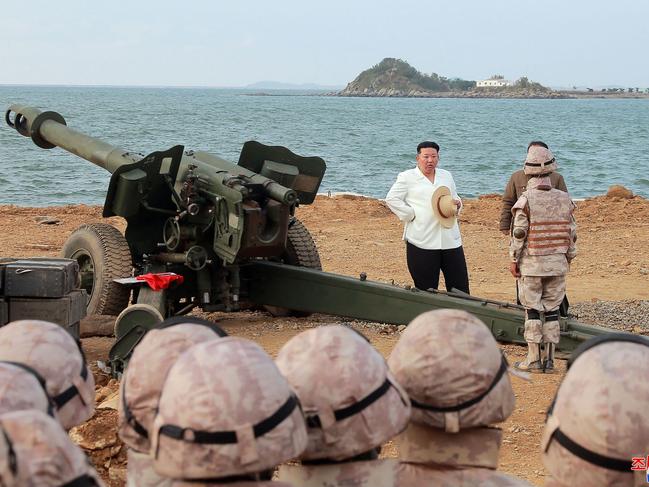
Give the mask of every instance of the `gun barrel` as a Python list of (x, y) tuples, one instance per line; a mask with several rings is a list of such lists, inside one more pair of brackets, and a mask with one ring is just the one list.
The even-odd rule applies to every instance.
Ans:
[(101, 167), (112, 173), (123, 164), (129, 164), (140, 160), (141, 156), (117, 147), (69, 128), (61, 115), (56, 112), (50, 111), (43, 112), (33, 107), (18, 105), (12, 105), (7, 110), (5, 116), (6, 123), (22, 135), (31, 138), (38, 147), (49, 149), (55, 147), (59, 147)]
[(193, 153), (193, 157), (197, 160), (219, 168), (227, 172), (232, 175), (240, 175), (244, 176), (254, 183), (262, 185), (270, 198), (284, 204), (294, 204), (298, 196), (296, 191), (280, 184), (274, 180), (254, 172), (239, 165), (237, 165), (206, 152), (198, 151)]

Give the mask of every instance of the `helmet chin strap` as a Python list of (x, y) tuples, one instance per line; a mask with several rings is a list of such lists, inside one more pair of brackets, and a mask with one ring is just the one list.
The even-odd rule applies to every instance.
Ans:
[[(605, 456), (588, 449), (574, 441), (557, 427), (553, 432), (545, 447), (546, 453), (553, 440), (574, 455), (591, 464), (610, 470), (621, 472), (631, 472), (632, 461), (625, 459), (621, 459)], [(616, 342), (625, 342), (638, 344), (649, 347), (649, 340), (642, 336), (625, 333), (611, 333), (593, 338), (581, 344), (572, 354), (568, 362), (567, 368), (569, 370), (576, 360), (585, 352), (595, 347), (605, 343)], [(559, 391), (558, 390), (548, 410), (546, 422), (550, 419), (554, 411)]]

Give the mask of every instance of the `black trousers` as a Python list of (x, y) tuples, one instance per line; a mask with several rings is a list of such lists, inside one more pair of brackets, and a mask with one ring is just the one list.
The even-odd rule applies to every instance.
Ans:
[(469, 294), (469, 280), (465, 257), (462, 246), (453, 249), (435, 250), (422, 249), (406, 241), (407, 265), (415, 285), (419, 289), (426, 290), (432, 288), (438, 290), (440, 269), (444, 276), (447, 292), (454, 288)]

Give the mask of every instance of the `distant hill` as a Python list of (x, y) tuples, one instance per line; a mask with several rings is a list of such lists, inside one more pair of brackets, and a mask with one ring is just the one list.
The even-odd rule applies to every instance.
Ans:
[(260, 81), (245, 86), (245, 88), (256, 89), (298, 90), (315, 90), (326, 91), (339, 90), (342, 86), (321, 85), (313, 83), (305, 83), (299, 84), (271, 81)]
[(475, 86), (475, 81), (468, 81), (457, 78), (449, 79), (434, 73), (427, 75), (420, 72), (405, 61), (393, 58), (385, 58), (381, 62), (362, 72), (338, 94), (345, 96), (421, 96), (428, 93), (445, 92), (456, 90), (467, 90)]
[(411, 97), (522, 97), (561, 97), (562, 95), (524, 77), (520, 78), (511, 86), (495, 88), (476, 88), (476, 81), (457, 78), (446, 78), (435, 73), (427, 74), (422, 73), (403, 60), (394, 58), (384, 58), (381, 62), (362, 72), (341, 91), (336, 94), (340, 96)]

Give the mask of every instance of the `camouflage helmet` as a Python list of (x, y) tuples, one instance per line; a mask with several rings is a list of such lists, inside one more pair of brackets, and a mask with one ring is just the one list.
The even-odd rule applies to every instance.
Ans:
[(412, 404), (412, 421), (444, 430), (449, 433), (456, 433), (463, 429), (485, 426), (505, 420), (513, 411), (515, 400), (508, 372), (508, 365), (489, 329), (476, 317), (462, 310), (443, 309), (424, 313), (415, 318), (404, 331), (388, 359), (388, 363), (396, 378), (409, 394)]
[(304, 418), (296, 396), (267, 353), (255, 343), (242, 338), (227, 337), (193, 346), (181, 355), (168, 373), (160, 399), (158, 412), (152, 427), (152, 452), (155, 470), (162, 475), (176, 479), (214, 479), (236, 475), (256, 474), (273, 468), (283, 462), (296, 457), (304, 450), (307, 440)]
[(646, 467), (640, 471), (632, 471), (633, 457), (641, 457), (643, 464), (649, 452), (649, 419), (646, 412), (649, 401), (649, 382), (642, 376), (649, 368), (649, 342), (643, 337), (626, 334), (614, 334), (589, 340), (575, 350), (576, 357), (559, 388), (548, 417), (542, 440), (543, 462), (552, 479), (545, 485), (577, 487), (599, 485), (646, 485)]
[(0, 415), (7, 412), (32, 409), (40, 411), (54, 417), (54, 407), (53, 402), (47, 393), (45, 381), (35, 370), (28, 366), (21, 363), (13, 362), (4, 362), (0, 361)]
[(47, 391), (54, 402), (58, 419), (66, 430), (78, 425), (90, 418), (94, 412), (95, 403), (94, 378), (86, 363), (79, 343), (66, 331), (60, 326), (49, 322), (34, 320), (19, 320), (8, 324), (0, 329), (0, 360), (23, 363), (38, 372), (45, 381)]
[(552, 173), (557, 169), (557, 166), (555, 158), (552, 152), (547, 148), (540, 146), (531, 146), (528, 151), (525, 161), (524, 168), (524, 173), (527, 175), (534, 176)]
[(406, 428), (410, 417), (410, 406), (407, 395), (391, 374), (383, 357), (364, 337), (352, 329), (337, 325), (330, 325), (307, 330), (292, 338), (280, 349), (276, 362), (279, 368), (296, 391), (304, 409), (308, 428), (308, 447), (301, 457), (304, 460), (326, 459), (337, 460), (347, 459), (375, 448), (397, 435)]
[(546, 175), (541, 176), (533, 177), (528, 181), (526, 188), (528, 191), (533, 189), (546, 190), (550, 190), (552, 187), (552, 183), (550, 177)]
[(8, 412), (0, 416), (1, 444), (0, 451), (5, 454), (0, 462), (0, 478), (4, 487), (57, 487), (67, 485), (86, 487), (103, 485), (82, 450), (74, 444), (56, 420), (39, 411), (33, 410)]
[(150, 330), (134, 350), (121, 382), (120, 400), (118, 408), (119, 414), (119, 436), (127, 446), (143, 453), (148, 453), (150, 448), (149, 434), (157, 409), (160, 396), (168, 371), (179, 356), (193, 345), (218, 338), (224, 333), (204, 325), (188, 317), (184, 317), (173, 326), (165, 326), (168, 322), (162, 322), (162, 328)]

